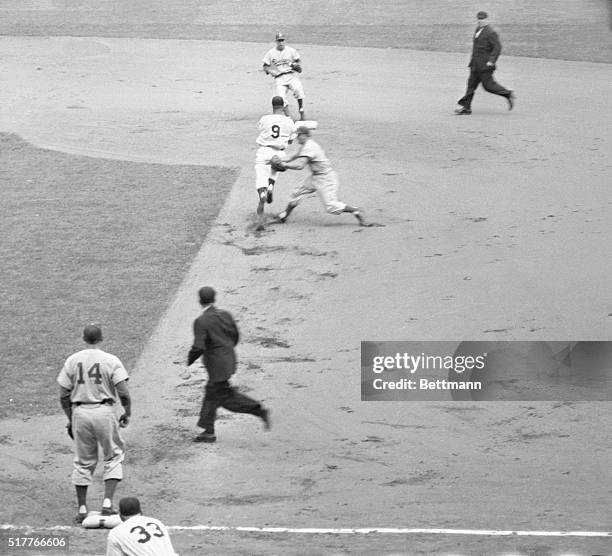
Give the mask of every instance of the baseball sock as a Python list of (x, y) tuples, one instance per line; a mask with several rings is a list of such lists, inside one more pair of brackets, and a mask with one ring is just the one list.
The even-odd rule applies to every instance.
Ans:
[(268, 179), (267, 199), (267, 203), (272, 203), (273, 199), (273, 191), (275, 183), (275, 180), (271, 178)]

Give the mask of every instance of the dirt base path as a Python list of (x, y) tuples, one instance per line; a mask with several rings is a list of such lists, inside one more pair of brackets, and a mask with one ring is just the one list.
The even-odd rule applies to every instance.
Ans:
[[(359, 229), (350, 216), (326, 216), (315, 199), (303, 202), (289, 222), (256, 235), (252, 230), (254, 199), (252, 167), (256, 119), (268, 110), (269, 82), (255, 69), (267, 45), (216, 42), (67, 38), (0, 38), (8, 80), (0, 90), (3, 127), (40, 146), (93, 155), (159, 162), (239, 166), (243, 169), (213, 229), (133, 372), (134, 420), (125, 433), (128, 442), (127, 477), (119, 492), (139, 495), (151, 513), (172, 525), (327, 527), (437, 527), (490, 529), (599, 530), (610, 522), (609, 494), (610, 404), (475, 404), (361, 403), (359, 353), (361, 340), (608, 339), (611, 331), (610, 257), (610, 108), (612, 67), (608, 65), (505, 57), (497, 78), (518, 92), (518, 108), (508, 113), (504, 100), (478, 92), (471, 118), (453, 117), (452, 110), (466, 80), (465, 56), (455, 54), (307, 46), (300, 50), (317, 74), (306, 71), (307, 115), (321, 123), (317, 135), (341, 178), (340, 198), (363, 207), (368, 217), (387, 227)], [(191, 322), (198, 313), (196, 290), (206, 283), (218, 288), (218, 304), (236, 314), (243, 335), (236, 383), (272, 408), (273, 431), (265, 434), (253, 418), (223, 414), (215, 446), (191, 444), (205, 375), (201, 368), (185, 374), (184, 361), (191, 342)], [(8, 474), (2, 523), (40, 526), (68, 523), (73, 513), (70, 483), (70, 447), (63, 435), (63, 417), (5, 421), (8, 438), (0, 457)], [(184, 554), (376, 552), (385, 549), (422, 553), (474, 546), (473, 540), (437, 538), (293, 536), (177, 533), (177, 549)], [(490, 547), (517, 549), (587, 546), (553, 539), (493, 541)], [(77, 533), (73, 540), (82, 552), (102, 553), (103, 535)], [(280, 210), (300, 175), (282, 175), (272, 210)], [(603, 551), (604, 541), (594, 539), (588, 548)], [(229, 63), (232, 78), (219, 89)]]

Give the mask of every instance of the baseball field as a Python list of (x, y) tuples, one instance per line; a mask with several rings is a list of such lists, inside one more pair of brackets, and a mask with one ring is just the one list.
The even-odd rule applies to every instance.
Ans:
[[(74, 555), (104, 555), (106, 532), (71, 526), (77, 506), (71, 482), (72, 450), (54, 381), (66, 357), (80, 348), (82, 325), (95, 320), (105, 329), (104, 349), (120, 357), (129, 370), (134, 419), (126, 430), (126, 477), (117, 494), (139, 496), (145, 512), (168, 524), (176, 551), (182, 555), (473, 554), (612, 554), (610, 402), (361, 402), (360, 397), (360, 342), (367, 340), (609, 340), (612, 332), (611, 149), (612, 47), (610, 2), (594, 0), (521, 1), (489, 0), (486, 6), (469, 0), (351, 2), (312, 0), (293, 6), (279, 1), (109, 1), (0, 0), (0, 275), (1, 485), (0, 536), (66, 534)], [(253, 168), (257, 119), (269, 110), (271, 83), (261, 70), (261, 59), (280, 29), (303, 57), (306, 115), (320, 124), (315, 134), (340, 176), (340, 199), (363, 208), (367, 218), (386, 226), (359, 229), (351, 216), (326, 215), (316, 198), (302, 202), (288, 223), (253, 232), (256, 199)], [(273, 431), (265, 432), (254, 418), (221, 412), (216, 445), (192, 444), (206, 373), (200, 365), (185, 368), (201, 285), (216, 287), (219, 306), (234, 313), (242, 334), (236, 385), (271, 408)], [(475, 12), (487, 8), (504, 44), (495, 77), (518, 94), (517, 107), (509, 112), (504, 100), (478, 90), (470, 117), (454, 116), (455, 102), (464, 92)], [(290, 171), (280, 176), (271, 211), (281, 211), (302, 174)], [(103, 498), (100, 469), (89, 495), (92, 507)], [(10, 551), (3, 543), (0, 554), (40, 554), (31, 550)]]

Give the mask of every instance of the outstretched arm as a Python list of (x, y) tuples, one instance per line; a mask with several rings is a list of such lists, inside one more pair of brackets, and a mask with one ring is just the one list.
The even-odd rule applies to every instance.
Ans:
[(296, 155), (284, 163), (285, 169), (299, 170), (303, 169), (307, 165), (309, 160), (307, 157), (303, 156)]

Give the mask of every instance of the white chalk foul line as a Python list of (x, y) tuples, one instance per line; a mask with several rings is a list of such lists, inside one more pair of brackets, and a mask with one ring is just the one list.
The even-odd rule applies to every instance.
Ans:
[[(612, 532), (594, 531), (549, 531), (527, 530), (489, 530), (467, 529), (431, 528), (299, 528), (267, 527), (232, 526), (213, 526), (205, 525), (183, 526), (168, 526), (168, 530), (181, 531), (214, 531), (237, 532), (270, 533), (319, 534), (396, 534), (410, 535), (414, 534), (437, 535), (505, 536), (548, 537), (612, 537)], [(18, 530), (53, 531), (82, 530), (82, 527), (64, 526), (54, 526), (41, 528), (28, 526), (17, 526), (9, 524), (0, 525), (0, 530)]]

